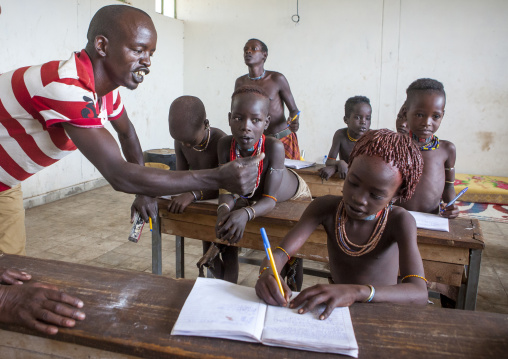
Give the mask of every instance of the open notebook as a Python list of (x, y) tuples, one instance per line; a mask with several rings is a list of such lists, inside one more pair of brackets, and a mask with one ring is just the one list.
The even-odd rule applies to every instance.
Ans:
[(310, 167), (315, 165), (315, 162), (304, 161), (298, 160), (288, 159), (286, 158), (284, 162), (285, 166), (290, 168), (297, 169), (305, 168)]
[(358, 358), (358, 346), (355, 338), (350, 315), (349, 308), (335, 308), (331, 316), (325, 320), (319, 320), (318, 315), (322, 312), (323, 308), (302, 315), (291, 309), (266, 305), (256, 294), (254, 288), (241, 286), (217, 279), (198, 278), (181, 311), (177, 321), (172, 330), (171, 335), (185, 335), (223, 338), (251, 342), (259, 342), (266, 345), (279, 346), (296, 349), (343, 354)]
[(423, 213), (421, 212), (408, 211), (415, 219), (417, 228), (419, 228), (440, 231), (449, 232), (449, 220), (436, 214)]

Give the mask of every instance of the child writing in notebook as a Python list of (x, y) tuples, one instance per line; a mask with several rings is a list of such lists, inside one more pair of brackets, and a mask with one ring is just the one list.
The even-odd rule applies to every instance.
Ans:
[(343, 180), (347, 173), (347, 165), (349, 161), (349, 157), (354, 145), (363, 134), (370, 129), (372, 109), (370, 105), (370, 100), (364, 96), (355, 96), (348, 99), (345, 104), (345, 116), (342, 118), (348, 127), (337, 130), (334, 135), (332, 145), (326, 163), (326, 167), (319, 170), (321, 178), (326, 180), (336, 173)]
[[(174, 146), (176, 158), (176, 170), (180, 171), (191, 170), (198, 170), (218, 167), (217, 146), (220, 138), (226, 135), (223, 131), (217, 128), (211, 127), (209, 121), (206, 117), (206, 113), (204, 105), (199, 98), (192, 96), (182, 96), (174, 100), (171, 105), (168, 118), (170, 135), (174, 138)], [(175, 196), (171, 199), (168, 206), (168, 211), (172, 213), (182, 213), (189, 204), (195, 201), (216, 198), (218, 197), (218, 190), (203, 190), (198, 189)], [(219, 270), (221, 265), (220, 257), (215, 257), (209, 267)], [(203, 240), (203, 253), (206, 253), (210, 247), (211, 243)]]
[[(420, 149), (424, 162), (423, 174), (412, 199), (400, 205), (408, 210), (429, 213), (439, 213), (446, 218), (456, 218), (459, 213), (458, 205), (445, 206), (456, 196), (454, 188), (456, 151), (454, 144), (448, 141), (440, 140), (435, 134), (439, 128), (445, 112), (446, 97), (443, 84), (436, 80), (424, 78), (413, 82), (407, 89), (407, 98), (401, 115), (407, 122), (410, 138)], [(445, 203), (440, 204), (441, 200)]]
[[(291, 308), (301, 307), (298, 313), (305, 313), (320, 304), (325, 304), (326, 308), (320, 315), (320, 319), (326, 319), (335, 307), (349, 306), (355, 302), (378, 302), (409, 303), (423, 305), (427, 303), (427, 290), (422, 261), (418, 248), (415, 219), (404, 209), (391, 204), (397, 199), (407, 200), (412, 197), (422, 172), (423, 164), (420, 152), (408, 137), (385, 129), (368, 132), (358, 140), (350, 156), (349, 170), (345, 180), (342, 197), (329, 195), (317, 198), (307, 208), (299, 221), (284, 238), (273, 253), (277, 269), (281, 268), (290, 257), (298, 251), (318, 225), (323, 225), (328, 237), (328, 251), (331, 275), (334, 284), (313, 286), (304, 290), (292, 301), (288, 303), (291, 293), (283, 283), (286, 298), (282, 296), (266, 258), (263, 263), (256, 289), (257, 295), (271, 305), (287, 305)], [(398, 283), (398, 272), (403, 279)]]
[[(233, 244), (241, 240), (247, 222), (265, 214), (272, 210), (276, 203), (291, 199), (296, 200), (311, 200), (310, 191), (305, 181), (294, 172), (285, 168), (284, 163), (285, 154), (283, 144), (274, 137), (265, 136), (263, 133), (270, 123), (269, 109), (270, 99), (262, 88), (251, 86), (245, 86), (236, 89), (232, 96), (231, 111), (229, 115), (229, 123), (232, 135), (221, 138), (218, 147), (219, 163), (224, 164), (237, 158), (252, 156), (265, 152), (265, 158), (258, 164), (258, 179), (255, 189), (249, 195), (242, 197), (224, 190), (220, 190), (216, 232), (217, 238)], [(233, 282), (237, 282), (238, 274), (237, 246), (228, 248), (236, 256), (234, 261), (224, 262), (224, 279)]]

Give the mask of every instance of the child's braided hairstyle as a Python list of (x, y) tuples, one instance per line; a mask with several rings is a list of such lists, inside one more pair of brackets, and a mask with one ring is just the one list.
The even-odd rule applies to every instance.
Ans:
[(402, 178), (402, 183), (400, 189), (401, 199), (405, 201), (409, 200), (413, 195), (422, 173), (423, 169), (423, 159), (419, 149), (413, 142), (409, 136), (400, 134), (387, 129), (381, 129), (377, 130), (371, 130), (364, 134), (356, 143), (350, 155), (349, 168), (356, 157), (361, 155), (374, 156), (379, 156), (387, 163), (391, 164), (399, 170)]

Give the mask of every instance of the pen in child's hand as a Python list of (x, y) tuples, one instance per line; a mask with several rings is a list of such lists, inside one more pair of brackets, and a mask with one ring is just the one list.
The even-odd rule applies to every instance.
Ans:
[(271, 265), (274, 276), (277, 282), (278, 286), (283, 298), (285, 298), (285, 294), (276, 268), (275, 263), (273, 256), (268, 238), (266, 232), (265, 228), (261, 228), (260, 230), (263, 241), (264, 246)]
[(150, 231), (152, 231), (152, 219), (150, 216), (149, 219)]
[(298, 116), (300, 115), (301, 111), (299, 111), (291, 120), (292, 123), (297, 117)]
[[(457, 201), (468, 189), (468, 187), (465, 188), (453, 199), (447, 204), (444, 208), (448, 207), (454, 204), (456, 200)], [(440, 210), (443, 211), (443, 210), (444, 209)]]

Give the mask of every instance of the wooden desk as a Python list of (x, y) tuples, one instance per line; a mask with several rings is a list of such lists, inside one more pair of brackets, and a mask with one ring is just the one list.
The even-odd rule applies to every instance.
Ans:
[[(73, 295), (80, 297), (85, 303), (86, 320), (77, 324), (74, 329), (61, 329), (56, 336), (46, 336), (24, 328), (0, 323), (0, 358), (42, 358), (38, 354), (42, 347), (34, 345), (29, 334), (44, 340), (44, 347), (58, 358), (84, 357), (89, 347), (109, 351), (97, 358), (115, 357), (112, 352), (147, 358), (253, 358), (338, 358), (335, 354), (315, 353), (227, 340), (197, 337), (170, 336), (170, 332), (195, 281), (170, 278), (144, 273), (106, 269), (70, 263), (10, 255), (4, 255), (0, 260), (0, 267), (12, 267), (27, 271), (33, 275), (33, 280), (56, 285)], [(359, 347), (359, 358), (421, 358), (438, 357), (471, 358), (485, 357), (500, 358), (506, 356), (508, 349), (508, 315), (436, 308), (431, 306), (423, 307), (398, 306), (385, 304), (356, 304), (351, 307), (352, 322)], [(57, 351), (65, 343), (74, 349), (63, 353)], [(18, 348), (18, 356), (11, 355)]]
[(307, 168), (293, 170), (298, 174), (305, 180), (309, 187), (313, 198), (330, 194), (335, 195), (342, 196), (342, 192), (344, 180), (339, 178), (336, 174), (327, 180), (322, 180), (319, 174), (319, 169), (326, 167), (320, 163), (315, 165)]
[[(423, 261), (426, 278), (432, 282), (458, 287), (457, 308), (475, 310), (482, 250), (484, 246), (483, 237), (478, 220), (458, 218), (450, 221), (450, 232), (442, 232), (418, 229), (418, 245)], [(184, 264), (183, 259), (184, 237), (193, 238), (213, 242), (219, 242), (215, 236), (216, 211), (217, 205), (210, 203), (194, 203), (188, 206), (184, 214), (172, 214), (167, 211), (168, 200), (159, 199), (159, 218), (156, 222), (152, 234), (152, 273), (161, 274), (161, 232), (176, 236), (176, 278), (184, 278)], [(269, 234), (272, 247), (276, 246), (300, 218), (309, 202), (287, 201), (276, 205), (273, 211), (248, 223), (239, 246), (264, 251), (259, 229), (264, 226)], [(328, 263), (327, 237), (324, 229), (320, 226), (312, 234), (296, 255), (298, 257)]]

